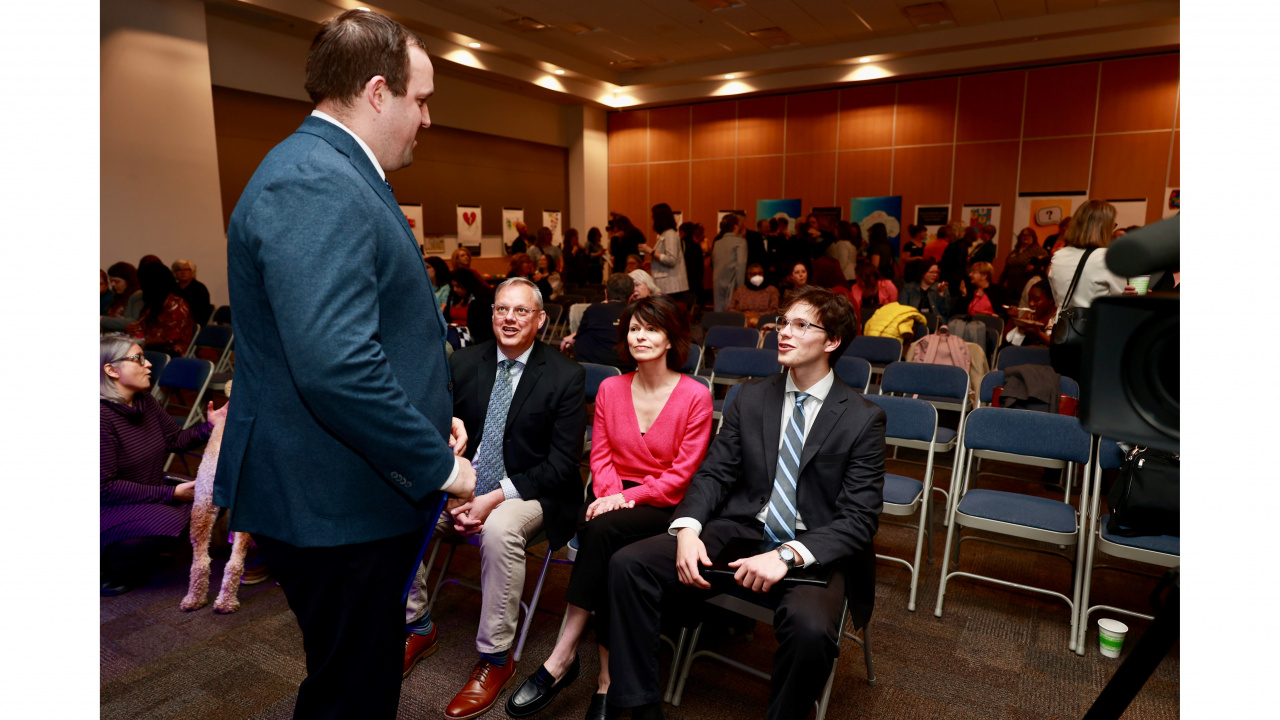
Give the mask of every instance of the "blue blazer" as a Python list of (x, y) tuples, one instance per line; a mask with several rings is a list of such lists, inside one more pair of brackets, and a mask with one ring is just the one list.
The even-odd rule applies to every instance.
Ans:
[(445, 329), (420, 252), (394, 196), (354, 138), (332, 123), (309, 116), (298, 130), (269, 153), (246, 186), (228, 228), (228, 276), (236, 344), (235, 388), (217, 465), (213, 502), (231, 510), (231, 529), (268, 536), (301, 547), (345, 545), (396, 536), (422, 528), (434, 508), (432, 495), (447, 480), (455, 462), (447, 444), (453, 403), (450, 371), (443, 349)]

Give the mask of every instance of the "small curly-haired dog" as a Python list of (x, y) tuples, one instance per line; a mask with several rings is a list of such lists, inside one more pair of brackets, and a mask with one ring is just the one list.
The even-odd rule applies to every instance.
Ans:
[[(214, 427), (197, 472), (190, 526), (190, 537), (193, 549), (193, 555), (188, 592), (179, 605), (183, 611), (193, 611), (207, 604), (210, 569), (209, 543), (220, 509), (212, 503), (214, 481), (225, 422), (221, 422)], [(225, 567), (220, 590), (214, 604), (215, 612), (230, 613), (239, 609), (238, 590), (244, 571), (244, 563), (251, 539), (248, 533), (235, 532), (231, 555)], [(232, 382), (227, 381), (225, 395), (230, 396)]]

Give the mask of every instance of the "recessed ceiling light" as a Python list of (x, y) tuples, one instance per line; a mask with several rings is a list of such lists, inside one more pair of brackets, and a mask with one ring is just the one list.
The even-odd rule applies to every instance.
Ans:
[(859, 63), (866, 63), (870, 62), (871, 59), (868, 57), (863, 57), (858, 60)]
[(561, 69), (558, 69), (553, 72), (557, 75), (564, 75), (565, 71)]
[(724, 79), (728, 79), (730, 80), (735, 79), (736, 76), (733, 74), (726, 74)]
[(476, 49), (480, 48), (481, 44), (477, 42), (470, 42), (472, 43), (468, 43), (469, 47)]

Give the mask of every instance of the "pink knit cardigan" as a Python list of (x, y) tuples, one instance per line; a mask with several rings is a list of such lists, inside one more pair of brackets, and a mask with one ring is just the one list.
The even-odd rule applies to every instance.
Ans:
[[(641, 436), (631, 393), (635, 372), (606, 379), (601, 383), (596, 399), (590, 463), (595, 497), (603, 497), (621, 492), (626, 499), (637, 504), (663, 507), (674, 506), (681, 501), (691, 479), (704, 457), (711, 437), (713, 408), (710, 394), (705, 386), (689, 377), (682, 376), (657, 418), (645, 434)], [(624, 490), (623, 480), (641, 483)]]

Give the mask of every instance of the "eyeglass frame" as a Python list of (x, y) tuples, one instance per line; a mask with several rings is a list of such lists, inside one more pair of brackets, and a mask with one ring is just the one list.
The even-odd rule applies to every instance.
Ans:
[[(534, 317), (536, 313), (541, 312), (541, 310), (534, 308), (527, 308), (523, 306), (517, 306), (509, 308), (504, 306), (504, 312), (499, 313), (497, 304), (491, 304), (491, 312), (493, 316), (501, 318), (508, 316), (511, 312), (515, 312), (517, 319), (525, 320)], [(523, 315), (520, 314), (519, 310), (525, 310), (528, 312)]]
[[(824, 327), (806, 320), (792, 320), (783, 316), (777, 319), (774, 324), (776, 329), (779, 333), (784, 329), (791, 325), (794, 337), (804, 337), (809, 327), (813, 327), (823, 331), (830, 335), (830, 331)], [(803, 327), (796, 327), (796, 323), (804, 323)]]
[(141, 366), (146, 368), (146, 364), (150, 362), (146, 357), (144, 353), (137, 354), (123, 357), (111, 361), (107, 364), (114, 364), (125, 361), (131, 361), (135, 362)]

